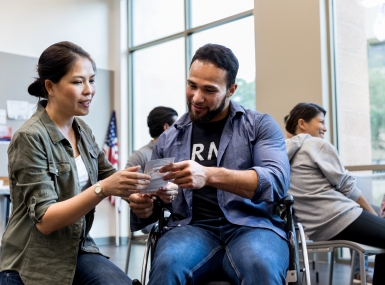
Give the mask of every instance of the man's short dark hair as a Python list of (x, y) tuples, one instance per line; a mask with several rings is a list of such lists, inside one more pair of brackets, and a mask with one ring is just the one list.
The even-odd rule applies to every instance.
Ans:
[(224, 46), (216, 44), (206, 44), (198, 49), (192, 59), (190, 66), (197, 60), (211, 63), (217, 66), (217, 67), (226, 71), (227, 75), (226, 82), (227, 80), (227, 88), (230, 88), (233, 83), (234, 85), (237, 74), (239, 67), (239, 63), (237, 59), (233, 53), (230, 49)]
[(147, 118), (147, 124), (149, 128), (149, 132), (152, 138), (155, 138), (159, 136), (163, 133), (164, 129), (164, 125), (167, 124), (170, 126), (174, 123), (175, 117), (179, 115), (178, 114), (174, 109), (168, 107), (158, 106), (160, 107), (155, 107), (149, 114)]

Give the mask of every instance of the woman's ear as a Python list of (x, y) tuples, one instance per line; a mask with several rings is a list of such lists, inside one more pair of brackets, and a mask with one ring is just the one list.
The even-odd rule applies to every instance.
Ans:
[(53, 89), (53, 82), (51, 80), (47, 79), (44, 81), (46, 90), (47, 90), (48, 96), (54, 96)]
[(299, 127), (301, 131), (306, 131), (306, 125), (307, 127), (305, 120), (301, 119), (299, 119), (298, 122), (297, 126)]

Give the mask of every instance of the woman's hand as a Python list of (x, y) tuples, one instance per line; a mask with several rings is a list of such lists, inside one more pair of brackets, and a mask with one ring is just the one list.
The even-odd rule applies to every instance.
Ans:
[(137, 171), (141, 166), (136, 166), (134, 167), (130, 167), (123, 170), (117, 172), (105, 179), (99, 182), (103, 189), (103, 194), (107, 196), (113, 195), (123, 197), (128, 197), (132, 194), (138, 193), (143, 190), (147, 188), (147, 186), (150, 182), (150, 176), (146, 174), (138, 173)]
[(174, 199), (175, 197), (178, 193), (178, 185), (174, 184), (175, 183), (168, 182), (167, 186), (163, 188), (160, 188), (155, 194), (163, 200), (163, 202), (167, 203), (171, 203)]
[(153, 212), (153, 200), (152, 200), (150, 195), (146, 194), (132, 194), (128, 199), (124, 199), (129, 201), (131, 210), (132, 210), (135, 215), (140, 218), (148, 218)]

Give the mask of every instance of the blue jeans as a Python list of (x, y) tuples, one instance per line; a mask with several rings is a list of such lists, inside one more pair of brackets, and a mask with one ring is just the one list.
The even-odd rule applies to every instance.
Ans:
[(0, 274), (0, 284), (3, 285), (24, 285), (24, 284), (21, 279), (18, 272), (9, 270), (5, 270), (7, 271), (2, 271)]
[[(73, 282), (73, 285), (103, 285), (107, 284), (124, 285), (132, 284), (131, 279), (119, 268), (108, 259), (100, 254), (86, 253), (80, 251), (78, 256), (75, 274)], [(0, 285), (22, 285), (24, 284), (21, 279), (18, 272), (14, 271), (4, 271), (0, 273)]]
[(288, 243), (277, 234), (269, 229), (247, 227), (231, 224), (224, 218), (198, 222), (191, 225), (174, 228), (164, 233), (157, 245), (150, 273), (149, 285), (154, 284), (170, 285), (179, 284), (200, 284), (211, 276), (218, 276), (217, 272), (223, 272), (232, 283), (247, 285), (262, 284), (267, 285), (271, 284), (280, 285), (284, 284), (289, 261), (289, 254)]

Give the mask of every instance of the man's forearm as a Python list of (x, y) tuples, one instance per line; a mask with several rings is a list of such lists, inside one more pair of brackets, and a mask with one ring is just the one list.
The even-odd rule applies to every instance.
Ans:
[(258, 175), (256, 171), (252, 170), (230, 170), (225, 168), (211, 167), (207, 167), (207, 186), (211, 186), (240, 196), (245, 198), (252, 199), (254, 196), (257, 188), (258, 182)]

